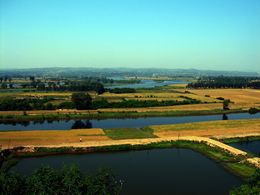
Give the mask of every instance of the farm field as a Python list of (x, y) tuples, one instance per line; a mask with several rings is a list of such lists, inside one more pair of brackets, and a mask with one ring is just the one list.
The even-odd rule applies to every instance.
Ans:
[[(102, 145), (106, 144), (109, 145), (112, 140), (127, 140), (131, 144), (130, 140), (151, 138), (155, 139), (159, 138), (166, 139), (174, 137), (196, 136), (203, 137), (214, 137), (218, 138), (242, 136), (260, 136), (260, 119), (251, 119), (249, 120), (239, 120), (217, 121), (193, 123), (189, 123), (169, 125), (162, 125), (139, 128), (103, 129), (98, 128), (92, 129), (68, 130), (63, 131), (63, 130), (21, 131), (0, 132), (0, 144), (3, 148), (23, 146), (31, 146), (54, 145), (69, 145), (71, 146), (80, 144), (82, 147), (85, 144), (89, 146), (92, 144), (97, 145)], [(82, 138), (82, 144), (78, 141)]]
[[(199, 104), (179, 105), (171, 106), (151, 107), (141, 108), (106, 108), (86, 111), (82, 110), (67, 109), (57, 110), (51, 110), (45, 111), (37, 110), (27, 111), (27, 115), (52, 114), (70, 114), (75, 113), (96, 114), (97, 112), (108, 113), (115, 112), (113, 113), (122, 112), (132, 112), (143, 113), (156, 112), (161, 113), (165, 112), (180, 111), (184, 112), (187, 111), (207, 111), (222, 110), (222, 101), (216, 98), (222, 97), (231, 101), (230, 106), (230, 110), (247, 110), (251, 107), (260, 107), (260, 91), (253, 89), (173, 89), (169, 86), (166, 87), (168, 88), (165, 93), (163, 88), (155, 90), (141, 90), (136, 93), (129, 93), (119, 94), (111, 93), (107, 92), (101, 95), (98, 95), (94, 93), (90, 93), (93, 99), (106, 99), (110, 101), (135, 100), (143, 101), (148, 100), (156, 100), (160, 101), (171, 100), (176, 100), (181, 101), (187, 98), (191, 98), (199, 100), (203, 103)], [(0, 98), (13, 97), (19, 98), (26, 97), (50, 97), (55, 98), (49, 102), (56, 104), (60, 103), (64, 101), (70, 101), (71, 96), (72, 92), (14, 92), (10, 93), (0, 93)], [(0, 111), (0, 115), (19, 115), (23, 114), (23, 111)]]
[[(206, 95), (210, 96), (212, 98), (222, 97), (226, 99), (230, 99), (234, 104), (233, 106), (237, 107), (240, 106), (260, 106), (260, 90), (254, 89), (189, 89), (190, 92), (202, 97)], [(182, 92), (185, 90), (179, 90), (178, 91)]]

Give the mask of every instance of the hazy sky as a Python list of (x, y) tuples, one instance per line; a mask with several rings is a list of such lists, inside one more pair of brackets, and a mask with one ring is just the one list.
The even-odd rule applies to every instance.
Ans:
[(225, 70), (255, 71), (260, 72), (260, 0), (0, 0), (0, 68), (18, 68), (62, 66), (67, 67), (77, 66), (84, 67), (131, 67), (186, 68)]

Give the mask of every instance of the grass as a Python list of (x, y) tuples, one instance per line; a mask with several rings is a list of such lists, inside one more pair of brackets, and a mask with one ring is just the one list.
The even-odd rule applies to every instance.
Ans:
[(152, 126), (152, 130), (153, 129), (158, 132), (161, 131), (174, 131), (193, 130), (206, 130), (215, 129), (219, 129), (244, 128), (253, 127), (259, 129), (260, 127), (260, 119), (243, 119), (239, 120), (224, 120), (214, 121), (200, 122), (188, 123), (178, 124), (164, 125)]
[(218, 140), (224, 143), (229, 143), (242, 142), (255, 141), (260, 140), (260, 136), (250, 136), (246, 137), (240, 137), (230, 138), (220, 139)]
[[(170, 110), (172, 109), (165, 110), (161, 110), (156, 108), (145, 111), (145, 109), (135, 109), (117, 109), (114, 111), (113, 109), (107, 110), (103, 110), (101, 109), (97, 111), (93, 110), (94, 111), (27, 111), (27, 115), (23, 115), (21, 111), (8, 112), (0, 113), (0, 121), (18, 121), (41, 120), (47, 120), (47, 119), (51, 120), (72, 119), (82, 119), (86, 118), (93, 119), (118, 118), (132, 118), (143, 117), (172, 116), (186, 116), (205, 115), (209, 115), (229, 113), (236, 113), (247, 112), (239, 109), (236, 109), (225, 111), (221, 109), (207, 110)], [(143, 110), (140, 113), (139, 110)]]
[(112, 139), (116, 140), (121, 139), (133, 139), (150, 138), (154, 138), (158, 136), (153, 135), (153, 130), (148, 127), (144, 127), (146, 128), (121, 128), (105, 129), (104, 131), (106, 135)]
[(260, 132), (260, 119), (242, 119), (240, 120), (221, 120), (217, 121), (199, 122), (189, 123), (177, 124), (165, 125), (149, 126), (154, 130), (154, 134), (158, 136), (159, 137), (182, 136), (199, 136), (212, 137), (218, 139), (223, 139), (229, 137), (235, 137), (239, 135), (251, 134), (252, 135), (259, 134)]
[(234, 163), (225, 163), (224, 166), (229, 170), (235, 174), (244, 178), (249, 178), (253, 175), (256, 170), (257, 169), (248, 163), (246, 162), (234, 162), (236, 163), (232, 162)]

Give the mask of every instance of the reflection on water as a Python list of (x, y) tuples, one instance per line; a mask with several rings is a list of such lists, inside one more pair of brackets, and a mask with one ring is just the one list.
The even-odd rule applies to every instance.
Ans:
[(237, 113), (235, 114), (227, 114), (195, 116), (168, 117), (146, 117), (136, 118), (102, 119), (92, 119), (70, 120), (48, 120), (26, 121), (19, 121), (15, 122), (11, 121), (0, 121), (0, 130), (4, 131), (13, 130), (54, 130), (56, 129), (61, 130), (65, 130), (81, 128), (113, 128), (136, 127), (141, 127), (153, 125), (172, 124), (209, 121), (220, 120), (245, 119), (260, 118), (260, 113), (252, 115), (248, 113)]
[(227, 114), (223, 114), (222, 119), (223, 120), (228, 120), (228, 118)]
[(92, 124), (89, 120), (85, 120), (85, 122), (81, 120), (79, 120), (75, 121), (76, 122), (72, 125), (71, 129), (81, 129), (88, 128), (92, 128)]

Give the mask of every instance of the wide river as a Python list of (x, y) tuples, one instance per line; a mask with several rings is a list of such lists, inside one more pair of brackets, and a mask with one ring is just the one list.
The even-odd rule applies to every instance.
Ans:
[(191, 150), (171, 148), (172, 149), (158, 149), (137, 151), (96, 153), (91, 154), (73, 155), (64, 155), (40, 157), (23, 158), (11, 169), (23, 174), (29, 174), (35, 169), (43, 165), (48, 165), (55, 168), (60, 168), (62, 165), (77, 164), (83, 173), (91, 173), (95, 172), (100, 168), (111, 168), (118, 178), (124, 181), (123, 190), (122, 194), (128, 195), (142, 195), (147, 194), (151, 195), (168, 194), (188, 194), (211, 195), (223, 195), (228, 194), (229, 190), (240, 185), (243, 182), (239, 178), (228, 172), (219, 164), (198, 153)]
[(19, 130), (67, 130), (79, 128), (113, 128), (136, 127), (142, 127), (151, 125), (174, 124), (194, 122), (211, 121), (217, 120), (238, 119), (245, 119), (260, 118), (260, 113), (254, 114), (252, 115), (248, 113), (234, 113), (236, 114), (218, 115), (191, 116), (169, 117), (153, 117), (137, 118), (115, 119), (95, 119), (87, 120), (89, 119), (79, 120), (55, 120), (57, 121), (49, 120), (37, 121), (15, 122), (6, 122), (0, 121), (0, 131)]

